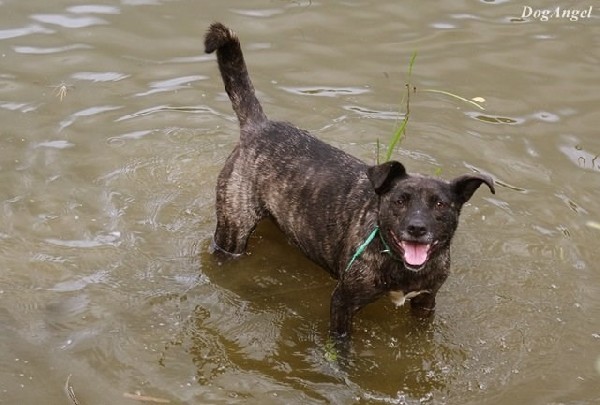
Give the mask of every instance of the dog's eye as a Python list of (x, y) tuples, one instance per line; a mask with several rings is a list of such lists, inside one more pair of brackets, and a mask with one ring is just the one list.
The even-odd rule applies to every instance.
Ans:
[(447, 207), (447, 203), (443, 201), (439, 200), (438, 200), (435, 205), (435, 207), (439, 209), (443, 209), (443, 208)]
[(409, 199), (408, 197), (403, 195), (398, 198), (395, 203), (396, 203), (396, 205), (401, 207), (406, 205)]

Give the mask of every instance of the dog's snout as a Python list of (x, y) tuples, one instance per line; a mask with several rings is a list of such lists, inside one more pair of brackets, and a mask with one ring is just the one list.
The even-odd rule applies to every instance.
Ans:
[(411, 237), (419, 238), (423, 236), (427, 233), (427, 227), (423, 221), (419, 220), (413, 220), (407, 227), (407, 231)]

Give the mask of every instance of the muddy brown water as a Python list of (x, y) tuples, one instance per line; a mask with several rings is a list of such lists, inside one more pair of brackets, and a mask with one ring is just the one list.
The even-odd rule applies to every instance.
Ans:
[[(599, 134), (600, 8), (582, 20), (521, 18), (523, 5), (508, 1), (258, 1), (128, 0), (87, 3), (80, 1), (0, 0), (0, 404), (133, 404), (142, 399), (180, 404), (258, 403), (263, 404), (414, 404), (591, 404), (600, 402), (600, 139)], [(216, 175), (237, 140), (237, 126), (213, 59), (202, 54), (202, 36), (210, 22), (218, 20), (232, 26), (240, 35), (256, 88), (268, 114), (313, 131), (317, 136), (369, 162), (374, 162), (378, 138), (385, 146), (397, 122), (410, 55), (416, 50), (408, 136), (394, 155), (412, 171), (451, 177), (473, 171), (488, 173), (498, 182), (495, 197), (482, 188), (465, 208), (453, 248), (453, 273), (441, 291), (434, 322), (423, 326), (385, 299), (368, 307), (356, 318), (353, 362), (343, 369), (326, 359), (328, 300), (334, 284), (324, 271), (306, 261), (270, 223), (260, 225), (245, 259), (218, 267), (206, 251), (214, 225), (214, 187)], [(484, 110), (456, 98), (424, 89), (444, 90), (469, 99), (480, 96)], [(594, 1), (546, 5), (587, 9)]]

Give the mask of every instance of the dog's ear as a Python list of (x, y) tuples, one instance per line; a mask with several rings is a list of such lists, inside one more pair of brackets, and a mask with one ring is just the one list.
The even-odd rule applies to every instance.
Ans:
[(495, 194), (495, 189), (493, 179), (486, 175), (469, 175), (471, 174), (458, 177), (451, 182), (451, 187), (458, 201), (461, 205), (467, 202), (482, 183), (485, 183), (493, 194)]
[(389, 161), (379, 165), (369, 167), (367, 171), (367, 175), (377, 194), (381, 195), (388, 190), (393, 180), (408, 176), (407, 175), (405, 168), (400, 162), (394, 161)]

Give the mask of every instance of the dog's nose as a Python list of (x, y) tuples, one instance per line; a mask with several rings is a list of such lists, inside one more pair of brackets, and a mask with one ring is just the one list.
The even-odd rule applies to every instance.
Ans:
[(427, 228), (424, 222), (422, 221), (413, 221), (407, 226), (407, 231), (411, 236), (416, 238), (424, 236), (427, 232)]

